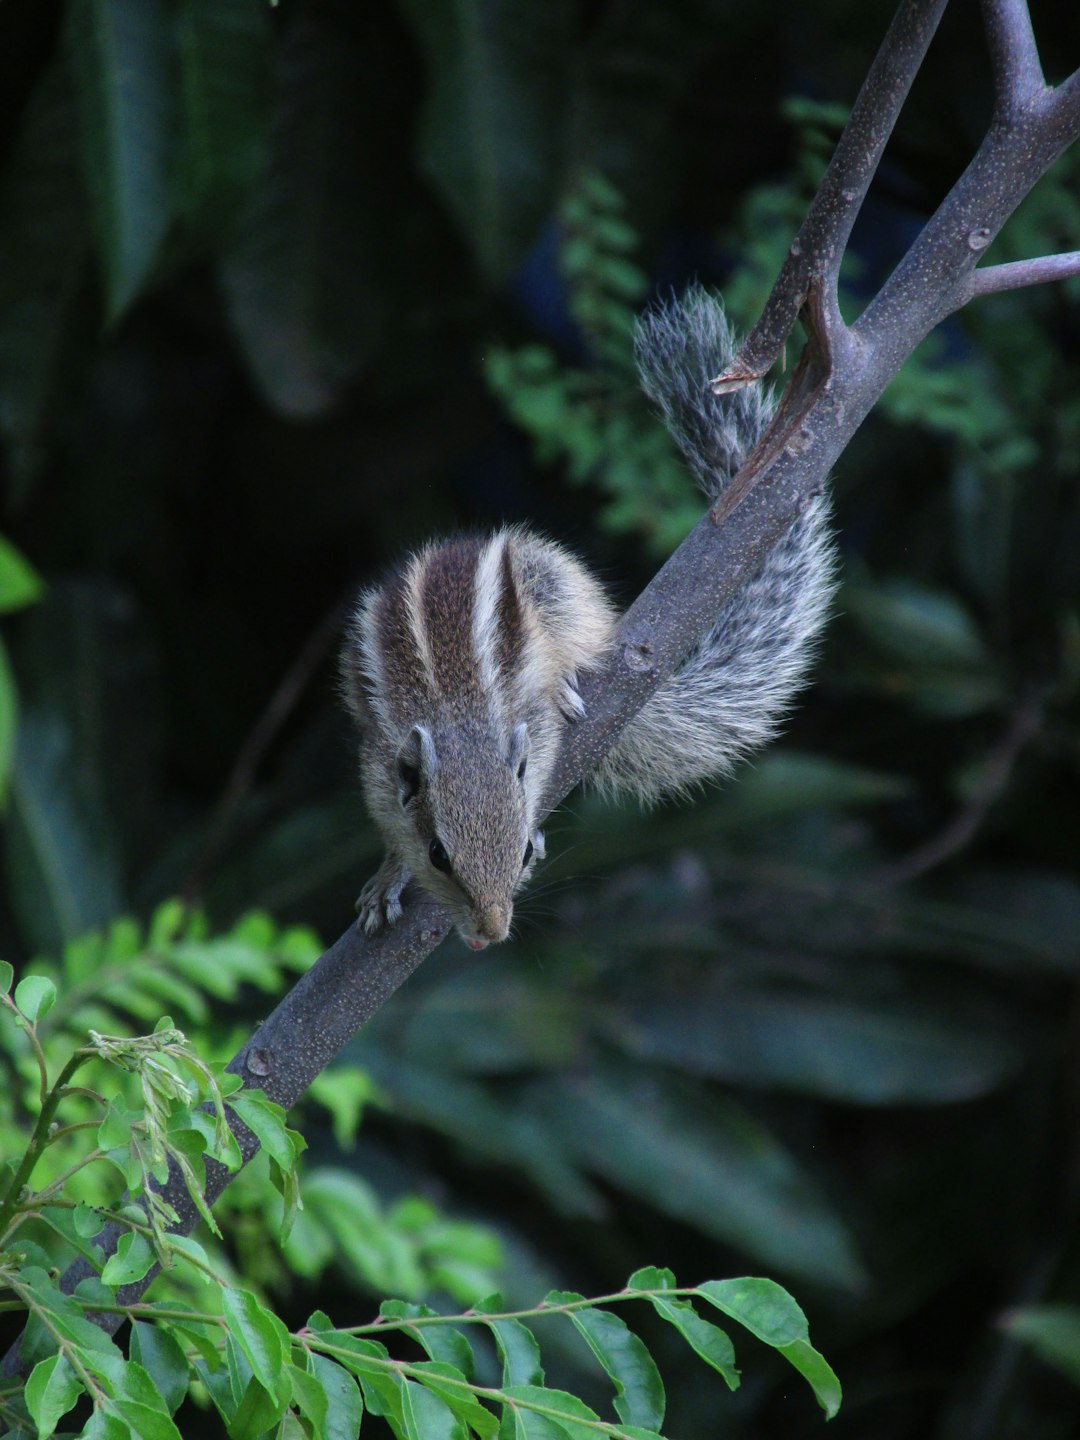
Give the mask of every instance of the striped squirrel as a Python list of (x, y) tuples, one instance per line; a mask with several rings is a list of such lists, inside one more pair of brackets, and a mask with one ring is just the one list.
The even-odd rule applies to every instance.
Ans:
[[(344, 644), (341, 667), (343, 695), (362, 732), (361, 775), (368, 807), (387, 844), (386, 858), (357, 900), (358, 924), (369, 933), (401, 917), (401, 895), (410, 878), (451, 909), (459, 934), (474, 950), (507, 938), (515, 894), (545, 850), (537, 814), (564, 729), (584, 711), (576, 678), (605, 657), (618, 615), (599, 583), (570, 551), (524, 527), (506, 527), (487, 538), (458, 538), (427, 545), (359, 599)], [(648, 802), (728, 774), (737, 759), (772, 736), (803, 678), (834, 587), (834, 559), (824, 496), (817, 496), (765, 559), (758, 574), (718, 615), (710, 631), (646, 703), (591, 778), (606, 792), (631, 792)], [(717, 400), (706, 384), (734, 355), (734, 338), (719, 303), (698, 288), (642, 317), (634, 345), (644, 390), (656, 404), (706, 495), (714, 501), (752, 448), (772, 414), (773, 400), (760, 385)]]

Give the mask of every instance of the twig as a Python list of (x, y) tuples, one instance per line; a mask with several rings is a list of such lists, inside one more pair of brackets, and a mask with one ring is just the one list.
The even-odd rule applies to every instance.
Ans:
[(713, 394), (725, 394), (763, 377), (775, 362), (794, 327), (815, 278), (825, 281), (824, 295), (833, 313), (831, 318), (834, 331), (843, 326), (836, 298), (839, 269), (852, 229), (887, 142), (947, 4), (947, 0), (906, 0), (899, 8), (863, 84), (818, 191), (795, 238), (761, 316), (727, 369), (712, 382)]
[(1013, 262), (976, 269), (971, 276), (969, 299), (1080, 275), (1080, 250)]
[(314, 674), (332, 646), (340, 630), (346, 602), (344, 598), (321, 619), (289, 666), (239, 751), (216, 806), (201, 847), (190, 869), (183, 891), (184, 903), (195, 904), (202, 891), (206, 877), (218, 858), (245, 798), (250, 790), (263, 759), (308, 686)]
[(909, 882), (935, 868), (967, 846), (976, 834), (994, 805), (1005, 792), (1019, 758), (1042, 724), (1043, 712), (1040, 701), (1030, 700), (1018, 708), (1005, 732), (987, 754), (982, 767), (981, 783), (953, 818), (936, 834), (898, 861), (883, 868), (872, 877), (874, 883), (890, 887)]

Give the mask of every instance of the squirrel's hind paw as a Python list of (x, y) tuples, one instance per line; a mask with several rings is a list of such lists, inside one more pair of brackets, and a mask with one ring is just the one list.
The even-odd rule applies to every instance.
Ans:
[(411, 878), (411, 872), (399, 862), (388, 857), (374, 876), (364, 885), (356, 902), (357, 928), (371, 936), (385, 925), (393, 925), (402, 916), (401, 894)]

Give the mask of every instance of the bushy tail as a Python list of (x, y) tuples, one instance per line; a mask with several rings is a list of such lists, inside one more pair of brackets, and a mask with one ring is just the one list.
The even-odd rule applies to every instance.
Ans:
[[(603, 790), (633, 793), (648, 802), (727, 775), (738, 759), (773, 736), (803, 682), (835, 588), (835, 555), (828, 527), (828, 503), (823, 495), (814, 499), (773, 549), (752, 581), (721, 611), (708, 634), (658, 690), (624, 732), (593, 778)], [(654, 401), (710, 502), (721, 494), (770, 419), (774, 401), (765, 386), (749, 387), (723, 399), (712, 396), (706, 382), (726, 366), (737, 346), (720, 303), (697, 286), (680, 299), (653, 310), (638, 322), (636, 353), (644, 391)]]

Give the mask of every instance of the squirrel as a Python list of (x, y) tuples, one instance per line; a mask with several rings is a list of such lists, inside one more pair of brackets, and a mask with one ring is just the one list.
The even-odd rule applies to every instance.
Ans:
[[(508, 526), (487, 537), (462, 537), (428, 544), (359, 598), (348, 628), (341, 658), (341, 691), (362, 732), (361, 777), (367, 805), (386, 843), (386, 858), (357, 901), (358, 925), (369, 934), (402, 916), (401, 894), (410, 880), (450, 907), (459, 934), (473, 950), (507, 938), (515, 895), (545, 851), (537, 814), (564, 729), (585, 712), (577, 678), (603, 660), (611, 644), (618, 614), (600, 583), (571, 551), (523, 526)], [(608, 793), (633, 793), (647, 803), (729, 774), (736, 760), (772, 737), (803, 680), (835, 587), (835, 561), (825, 495), (816, 495), (804, 509), (746, 587), (721, 610), (710, 629), (623, 731), (590, 780)], [(720, 303), (696, 286), (683, 297), (646, 313), (637, 323), (635, 351), (643, 389), (659, 410), (707, 498), (715, 502), (757, 441), (774, 410), (772, 395), (760, 384), (719, 400), (707, 383), (735, 354), (735, 340)]]

